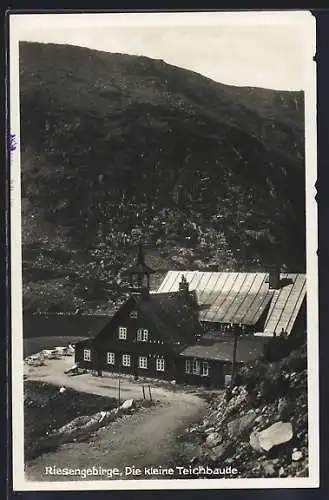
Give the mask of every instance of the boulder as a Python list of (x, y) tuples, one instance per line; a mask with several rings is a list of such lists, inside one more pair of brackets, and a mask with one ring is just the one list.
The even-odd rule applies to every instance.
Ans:
[(209, 434), (215, 431), (215, 428), (214, 427), (210, 427), (204, 430), (206, 431), (203, 431), (207, 434)]
[(259, 446), (262, 450), (266, 451), (270, 451), (274, 447), (279, 445), (290, 441), (293, 437), (293, 432), (292, 423), (279, 421), (275, 423), (266, 429), (258, 433), (258, 440)]
[(302, 459), (303, 457), (303, 453), (299, 450), (294, 450), (292, 454), (292, 461), (298, 461)]
[(91, 417), (89, 416), (79, 416), (74, 419), (57, 430), (56, 433), (63, 434), (70, 434), (75, 432), (85, 426), (89, 422)]
[(287, 473), (283, 466), (281, 466), (279, 470), (279, 477), (286, 477), (287, 475)]
[(125, 400), (121, 406), (120, 408), (124, 410), (127, 410), (133, 407), (134, 403), (134, 399), (128, 399), (130, 400)]
[(212, 462), (217, 462), (217, 461), (222, 459), (226, 457), (224, 456), (228, 453), (230, 446), (228, 443), (223, 443), (213, 448), (210, 453), (209, 457)]
[(279, 474), (278, 473), (277, 470), (278, 460), (266, 460), (261, 464), (263, 472), (266, 478), (267, 477), (272, 477)]
[(277, 409), (279, 416), (280, 420), (285, 421), (286, 421), (290, 418), (294, 411), (294, 404), (286, 398), (280, 398), (279, 403), (278, 401)]
[(101, 427), (113, 420), (114, 420), (114, 415), (112, 411), (101, 411), (89, 416), (81, 416), (76, 418), (56, 431), (56, 434), (73, 435), (75, 436), (85, 432), (89, 432), (92, 430), (96, 430)]
[(299, 477), (308, 477), (309, 473), (308, 466), (306, 466), (296, 473), (296, 476)]
[(253, 475), (253, 476), (257, 477), (260, 473), (261, 469), (261, 465), (259, 464), (255, 465), (251, 470), (251, 471)]
[(88, 430), (86, 431), (96, 430), (101, 427), (114, 420), (114, 416), (112, 412), (110, 411), (102, 411), (98, 412), (92, 416), (89, 422), (83, 426), (82, 430)]
[(73, 364), (72, 367), (69, 368), (64, 371), (64, 374), (68, 374), (73, 371), (78, 369), (78, 365), (77, 364)]
[(250, 437), (249, 442), (251, 447), (256, 451), (261, 452), (262, 450), (260, 446), (259, 439), (259, 434), (257, 431), (253, 431), (250, 435)]
[(187, 433), (192, 434), (197, 432), (198, 430), (198, 428), (196, 427), (190, 427), (186, 429), (185, 428), (185, 433)]
[(213, 447), (217, 445), (221, 442), (222, 438), (217, 432), (213, 432), (207, 435), (206, 444), (211, 447)]
[(254, 421), (256, 417), (256, 413), (252, 411), (252, 412), (249, 413), (232, 421), (228, 423), (227, 428), (229, 436), (232, 438), (236, 437), (242, 434), (250, 428)]
[(110, 417), (110, 415), (111, 415), (113, 414), (109, 411), (101, 411), (100, 413), (99, 411), (99, 415), (98, 422), (100, 423), (106, 419)]

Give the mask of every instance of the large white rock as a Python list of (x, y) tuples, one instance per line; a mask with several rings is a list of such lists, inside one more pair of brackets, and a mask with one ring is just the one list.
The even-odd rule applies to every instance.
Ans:
[(271, 450), (274, 447), (284, 443), (288, 442), (292, 439), (293, 435), (293, 430), (291, 422), (284, 422), (280, 421), (275, 423), (266, 429), (258, 433), (258, 440), (259, 446), (262, 450), (267, 451)]
[(132, 407), (134, 403), (134, 399), (130, 399), (125, 401), (124, 402), (121, 406), (121, 410), (122, 409), (126, 410), (131, 408)]

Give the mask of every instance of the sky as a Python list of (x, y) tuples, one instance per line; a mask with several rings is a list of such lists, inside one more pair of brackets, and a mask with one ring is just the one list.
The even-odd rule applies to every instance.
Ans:
[(31, 14), (11, 16), (10, 30), (15, 31), (15, 38), (24, 41), (48, 42), (81, 46), (109, 52), (148, 56), (157, 59), (161, 59), (170, 64), (192, 70), (219, 82), (241, 86), (253, 86), (284, 90), (305, 90), (306, 83), (305, 69), (314, 54), (314, 19), (309, 12), (277, 12), (260, 13), (251, 12), (239, 13), (221, 13), (111, 14)]

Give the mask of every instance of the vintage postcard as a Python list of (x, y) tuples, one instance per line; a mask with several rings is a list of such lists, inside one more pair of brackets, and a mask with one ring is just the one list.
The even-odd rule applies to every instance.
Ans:
[(314, 488), (319, 486), (317, 229), (316, 180), (316, 107), (315, 18), (308, 12), (247, 12), (11, 14), (9, 24), (10, 49), (11, 315), (13, 490), (50, 490)]

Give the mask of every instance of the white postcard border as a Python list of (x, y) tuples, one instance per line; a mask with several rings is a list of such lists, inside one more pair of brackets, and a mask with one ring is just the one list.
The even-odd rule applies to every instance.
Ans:
[[(10, 168), (11, 190), (11, 256), (11, 330), (12, 394), (12, 435), (13, 483), (14, 491), (91, 490), (226, 489), (277, 488), (319, 488), (319, 400), (318, 311), (318, 269), (316, 252), (318, 247), (317, 226), (317, 204), (314, 197), (316, 193), (317, 165), (316, 147), (317, 141), (316, 116), (316, 65), (313, 59), (315, 52), (315, 18), (307, 11), (273, 11), (275, 12), (167, 13), (101, 14), (13, 14), (9, 15), (10, 61), (10, 132), (15, 134), (17, 146), (11, 157)], [(42, 482), (26, 481), (24, 477), (23, 371), (22, 282), (20, 148), (19, 73), (19, 54), (18, 43), (29, 19), (40, 22), (49, 22), (50, 17), (61, 16), (61, 22), (71, 22), (72, 16), (76, 16), (76, 22), (86, 23), (121, 23), (131, 25), (142, 23), (155, 25), (165, 23), (187, 24), (191, 23), (206, 24), (227, 23), (236, 24), (253, 22), (257, 24), (294, 22), (300, 23), (301, 29), (305, 30), (305, 74), (308, 84), (305, 90), (306, 181), (307, 280), (308, 364), (311, 368), (308, 372), (309, 431), (309, 478), (201, 479), (131, 480)]]

